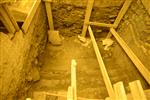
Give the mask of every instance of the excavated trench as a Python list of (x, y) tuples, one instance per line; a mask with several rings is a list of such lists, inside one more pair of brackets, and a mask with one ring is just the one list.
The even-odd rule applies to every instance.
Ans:
[[(78, 97), (81, 97), (91, 99), (103, 99), (109, 96), (101, 74), (97, 60), (89, 35), (87, 35), (88, 43), (84, 44), (79, 41), (77, 37), (81, 32), (84, 16), (84, 12), (85, 8), (77, 7), (69, 5), (63, 5), (53, 4), (54, 25), (57, 31), (58, 29), (63, 38), (62, 46), (54, 46), (50, 43), (47, 43), (45, 50), (43, 54), (39, 56), (40, 75), (41, 77), (39, 81), (32, 85), (32, 86), (28, 93), (29, 97), (32, 97), (34, 92), (39, 92), (46, 91), (50, 93), (58, 94), (62, 94), (66, 95), (67, 93), (68, 87), (71, 83), (71, 79), (70, 75), (71, 75), (70, 69), (71, 65), (71, 60), (74, 59), (77, 61), (77, 91)], [(142, 85), (144, 89), (148, 89), (149, 87), (148, 83), (144, 79), (138, 71), (132, 62), (114, 38), (112, 38), (114, 42), (109, 51), (104, 50), (104, 46), (102, 45), (102, 41), (106, 36), (109, 31), (105, 28), (92, 27), (94, 32), (99, 49), (101, 53), (112, 84), (115, 84), (116, 82), (123, 81), (127, 94), (130, 91), (128, 86), (130, 81), (131, 82), (136, 80), (140, 80)], [(115, 19), (120, 8), (116, 7), (109, 8), (94, 8), (91, 19), (92, 21), (96, 21), (108, 23), (113, 23)], [(52, 97), (47, 96), (47, 100), (52, 100)], [(56, 96), (53, 100), (60, 100)]]
[[(37, 70), (35, 77), (40, 79), (36, 82), (29, 79), (32, 78), (25, 75), (28, 79), (25, 80), (29, 86), (25, 86), (27, 94), (23, 92), (23, 93), (18, 94), (22, 96), (20, 100), (23, 98), (34, 98), (34, 92), (46, 92), (50, 94), (46, 96), (46, 100), (66, 100), (66, 98), (60, 98), (59, 96), (66, 96), (68, 88), (71, 84), (71, 60), (75, 59), (77, 63), (77, 93), (78, 97), (98, 100), (108, 98), (108, 92), (105, 85), (99, 66), (96, 56), (89, 34), (87, 32), (87, 43), (83, 43), (78, 39), (78, 35), (82, 33), (82, 29), (84, 21), (85, 11), (85, 7), (71, 5), (58, 3), (52, 3), (52, 9), (54, 21), (55, 30), (58, 30), (63, 40), (61, 46), (55, 46), (51, 44), (51, 43), (47, 41), (46, 46), (43, 53), (41, 53), (36, 57), (36, 61), (33, 60), (33, 63), (35, 63)], [(144, 90), (150, 89), (150, 87), (129, 58), (122, 48), (118, 43), (114, 37), (112, 37), (113, 45), (111, 45), (109, 50), (105, 50), (102, 42), (106, 37), (109, 29), (101, 27), (92, 26), (95, 38), (103, 59), (109, 76), (112, 84), (114, 84), (120, 81), (123, 81), (125, 88), (126, 92), (129, 93), (131, 92), (129, 88), (129, 83), (136, 80), (140, 80), (141, 83)], [(134, 0), (134, 3), (125, 16), (122, 21), (118, 29), (117, 29), (120, 33), (125, 31), (130, 21), (133, 25), (134, 24), (140, 23), (139, 28), (141, 24), (148, 29), (143, 28), (135, 30), (140, 33), (140, 38), (143, 43), (149, 44), (149, 38), (148, 38), (150, 30), (149, 31), (149, 26), (141, 21), (142, 20), (146, 21), (148, 18), (150, 23), (150, 17), (144, 11), (144, 7), (139, 8), (136, 13), (135, 8), (141, 6), (140, 0)], [(98, 8), (94, 7), (92, 12), (91, 21), (95, 21), (100, 22), (112, 24), (115, 20), (122, 5), (121, 6), (103, 7)], [(148, 62), (150, 58), (149, 57), (150, 51), (148, 51), (147, 56), (144, 56), (142, 50), (136, 47), (134, 43), (131, 38), (130, 33), (129, 35), (124, 33), (120, 35), (125, 38), (126, 42), (130, 40), (128, 44), (132, 47), (132, 49), (138, 56), (146, 66), (149, 69), (150, 62)], [(6, 29), (2, 29), (5, 27), (0, 27), (0, 30), (6, 31)], [(147, 32), (146, 36), (141, 34), (143, 32)], [(44, 45), (46, 40), (44, 36), (44, 43), (39, 45)], [(132, 21), (128, 19), (133, 15)], [(54, 94), (59, 95), (57, 96), (51, 96)], [(139, 16), (140, 13), (144, 14), (141, 16)], [(44, 23), (46, 27), (47, 23)], [(135, 37), (135, 40), (139, 38)], [(36, 44), (36, 41), (32, 42)], [(39, 72), (40, 75), (38, 75), (38, 70)], [(22, 24), (20, 22), (20, 27)], [(149, 50), (149, 45), (148, 48), (147, 50)], [(126, 33), (128, 33), (129, 29)], [(135, 21), (133, 20), (138, 19)], [(138, 43), (138, 41), (135, 42)]]

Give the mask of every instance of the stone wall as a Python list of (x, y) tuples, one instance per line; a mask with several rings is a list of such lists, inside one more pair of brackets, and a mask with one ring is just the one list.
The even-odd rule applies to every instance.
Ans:
[(141, 0), (133, 0), (133, 4), (132, 2), (131, 6), (127, 12), (119, 26), (118, 30), (117, 30), (120, 35), (125, 41), (129, 46), (142, 62), (150, 71), (150, 16), (144, 5), (142, 4)]
[[(119, 6), (125, 1), (123, 0), (95, 0), (94, 6), (97, 7), (106, 7), (115, 6)], [(68, 4), (79, 6), (86, 6), (88, 0), (53, 0), (53, 2), (63, 3)]]
[(30, 84), (34, 81), (38, 80), (40, 77), (38, 71), (39, 70), (38, 63), (38, 55), (40, 55), (42, 53), (46, 43), (47, 39), (47, 22), (45, 10), (43, 4), (40, 4), (39, 8), (37, 9), (36, 16), (34, 16), (34, 20), (31, 23), (28, 33), (23, 34), (22, 31), (17, 32), (14, 37), (13, 39), (10, 39), (8, 35), (3, 33), (0, 33), (0, 99), (3, 100), (21, 100), (23, 99), (19, 97), (23, 97), (30, 86)]

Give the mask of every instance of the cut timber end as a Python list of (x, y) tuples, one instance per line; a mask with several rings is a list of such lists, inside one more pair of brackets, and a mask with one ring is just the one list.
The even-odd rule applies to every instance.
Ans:
[(114, 89), (116, 97), (116, 100), (127, 100), (127, 98), (124, 87), (123, 82), (119, 82), (114, 85)]
[(134, 100), (147, 100), (145, 94), (141, 85), (140, 81), (138, 81), (140, 80), (129, 83), (130, 89), (131, 87), (131, 92), (133, 99)]
[(26, 100), (33, 100), (30, 98), (26, 98)]
[(72, 66), (76, 66), (77, 64), (75, 59), (72, 59)]
[(59, 35), (59, 31), (48, 31), (48, 39), (50, 43), (51, 41), (52, 45), (61, 45), (62, 44), (62, 40)]

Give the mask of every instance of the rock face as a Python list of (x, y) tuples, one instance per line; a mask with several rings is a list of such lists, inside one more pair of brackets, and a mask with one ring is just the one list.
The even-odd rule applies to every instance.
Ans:
[[(124, 0), (95, 0), (94, 6), (97, 7), (106, 7), (115, 6), (119, 6), (123, 3), (121, 2), (124, 2)], [(70, 5), (81, 6), (86, 6), (88, 0), (53, 0), (53, 2), (59, 3), (72, 4)]]
[(8, 35), (3, 33), (0, 33), (0, 94), (0, 100), (15, 100), (17, 96), (17, 100), (22, 100), (18, 98), (21, 96), (25, 96), (25, 93), (28, 89), (31, 83), (32, 82), (38, 80), (39, 80), (39, 75), (38, 70), (39, 68), (34, 66), (38, 66), (37, 61), (38, 55), (41, 54), (45, 46), (47, 39), (47, 23), (45, 9), (42, 7), (44, 7), (41, 3), (39, 7), (37, 10), (38, 11), (39, 11), (33, 19), (34, 19), (31, 24), (28, 32), (24, 34), (20, 31), (16, 33), (13, 39), (11, 41)]
[(124, 17), (120, 25), (119, 24), (118, 32), (120, 35), (125, 41), (129, 46), (142, 62), (146, 67), (150, 70), (150, 38), (150, 16), (147, 10), (146, 11), (146, 7), (142, 4), (141, 0), (133, 0), (133, 2), (131, 6)]

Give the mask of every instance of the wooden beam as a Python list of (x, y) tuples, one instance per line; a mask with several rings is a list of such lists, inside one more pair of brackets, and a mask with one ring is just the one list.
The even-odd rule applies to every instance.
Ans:
[(132, 0), (126, 0), (118, 15), (114, 23), (115, 28), (117, 28), (120, 22), (126, 13), (131, 4)]
[(130, 87), (133, 100), (147, 100), (144, 92), (141, 84), (139, 80), (137, 81), (136, 81), (129, 83), (129, 85)]
[(91, 25), (102, 27), (114, 27), (114, 25), (113, 24), (109, 24), (96, 22), (89, 22), (86, 24)]
[(34, 2), (34, 3), (27, 17), (22, 26), (22, 29), (24, 33), (27, 33), (30, 25), (33, 19), (36, 14), (35, 14), (37, 10), (37, 9), (39, 6), (41, 2), (41, 0), (37, 0), (35, 1)]
[[(123, 5), (123, 6), (120, 11), (114, 23), (114, 28), (117, 28), (120, 22), (126, 13), (131, 4), (132, 0), (126, 0), (124, 4)], [(112, 36), (111, 32), (109, 32), (106, 38), (110, 38)]]
[(53, 18), (52, 14), (51, 3), (49, 2), (45, 2), (45, 4), (47, 15), (49, 27), (51, 31), (54, 31)]
[(110, 80), (108, 74), (104, 63), (100, 52), (96, 42), (95, 38), (93, 34), (93, 32), (90, 26), (88, 28), (92, 43), (95, 51), (96, 55), (99, 65), (103, 78), (107, 89), (109, 95), (111, 99), (113, 98), (114, 100), (114, 96), (115, 96), (113, 88)]
[(131, 60), (135, 65), (138, 70), (148, 83), (150, 86), (150, 74), (149, 70), (145, 67), (139, 59), (129, 47), (125, 42), (118, 34), (115, 30), (116, 29), (110, 28), (110, 31), (113, 35), (124, 50)]
[(86, 36), (86, 34), (88, 27), (87, 23), (89, 22), (91, 14), (93, 8), (94, 2), (94, 0), (88, 0), (86, 11), (85, 16), (84, 23), (81, 36), (84, 37)]
[(2, 22), (8, 31), (8, 32), (13, 34), (17, 31), (16, 30), (9, 17), (5, 10), (2, 6), (1, 4), (0, 6), (0, 18)]
[(127, 95), (126, 95), (124, 87), (123, 82), (119, 82), (115, 84), (114, 85), (114, 89), (116, 97), (116, 100), (127, 100)]
[(45, 2), (50, 2), (51, 4), (52, 0), (42, 0)]
[(73, 59), (71, 62), (71, 86), (73, 90), (73, 100), (77, 100), (77, 92), (76, 79), (76, 68), (77, 64), (75, 60)]
[(20, 29), (14, 17), (13, 16), (13, 15), (10, 11), (6, 4), (4, 4), (3, 7), (5, 10), (7, 14), (15, 28), (17, 32), (20, 30)]

